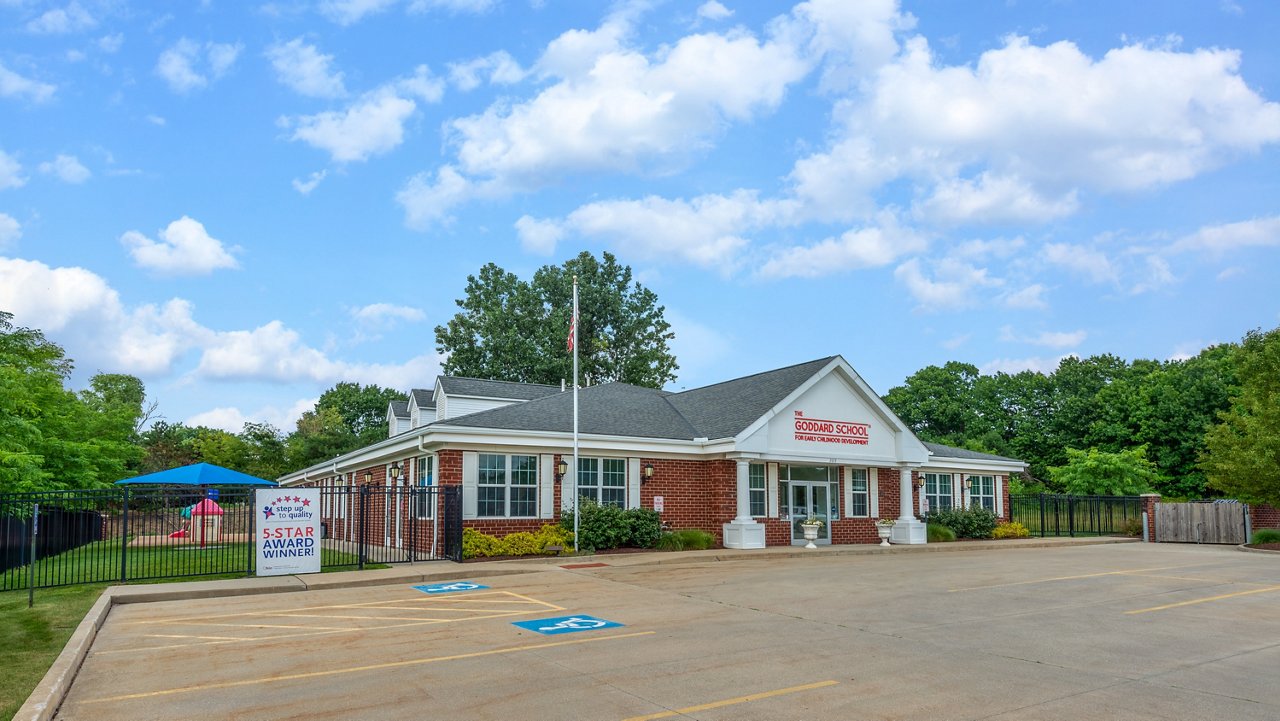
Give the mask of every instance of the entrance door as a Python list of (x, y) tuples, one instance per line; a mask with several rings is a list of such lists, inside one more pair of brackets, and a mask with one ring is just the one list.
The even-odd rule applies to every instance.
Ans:
[(819, 541), (830, 541), (830, 515), (831, 505), (829, 497), (830, 484), (826, 482), (812, 482), (792, 481), (790, 485), (791, 489), (790, 509), (793, 532), (793, 541), (804, 541), (801, 524), (811, 516), (823, 522), (818, 534)]

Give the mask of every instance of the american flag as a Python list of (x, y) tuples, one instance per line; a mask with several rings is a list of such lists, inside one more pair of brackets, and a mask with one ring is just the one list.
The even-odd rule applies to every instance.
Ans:
[(570, 352), (574, 350), (577, 319), (576, 306), (573, 314), (571, 317), (571, 323), (567, 340), (567, 348)]

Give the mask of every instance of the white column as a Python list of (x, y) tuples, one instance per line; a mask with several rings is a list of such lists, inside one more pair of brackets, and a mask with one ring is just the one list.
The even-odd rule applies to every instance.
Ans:
[(754, 523), (750, 510), (749, 467), (749, 460), (736, 460), (736, 486), (737, 490), (736, 509), (736, 516), (733, 522), (739, 524)]
[(909, 521), (914, 520), (915, 516), (913, 505), (913, 494), (912, 467), (899, 467), (900, 479), (900, 510), (899, 521)]

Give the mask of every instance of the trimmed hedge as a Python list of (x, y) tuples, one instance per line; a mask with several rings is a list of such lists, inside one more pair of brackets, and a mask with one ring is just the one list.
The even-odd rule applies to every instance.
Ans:
[(558, 546), (565, 549), (572, 547), (572, 533), (566, 533), (557, 525), (545, 524), (537, 533), (515, 532), (501, 538), (488, 535), (471, 528), (463, 528), (463, 558), (506, 556), (548, 555), (557, 552), (547, 550), (552, 546)]
[(998, 525), (993, 532), (992, 537), (996, 539), (1015, 538), (1027, 538), (1031, 535), (1028, 529), (1020, 522), (1005, 522)]
[[(579, 549), (584, 551), (605, 550), (622, 547), (651, 548), (656, 545), (661, 534), (661, 518), (657, 511), (643, 508), (623, 509), (613, 506), (603, 506), (589, 499), (584, 499), (578, 511), (579, 521)], [(574, 521), (572, 512), (561, 513), (560, 527), (572, 535)]]
[(958, 538), (988, 539), (992, 537), (999, 520), (994, 512), (984, 508), (977, 507), (968, 509), (958, 508), (952, 508), (926, 513), (922, 519), (927, 523), (945, 526), (952, 530)]

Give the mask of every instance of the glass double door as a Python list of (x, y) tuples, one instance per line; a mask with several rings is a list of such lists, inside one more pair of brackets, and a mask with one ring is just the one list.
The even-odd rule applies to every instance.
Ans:
[(792, 523), (793, 541), (804, 541), (804, 536), (801, 524), (809, 518), (815, 518), (823, 522), (817, 534), (819, 540), (830, 540), (830, 521), (836, 514), (834, 501), (830, 494), (831, 485), (826, 482), (811, 482), (791, 481), (790, 486), (790, 515)]

